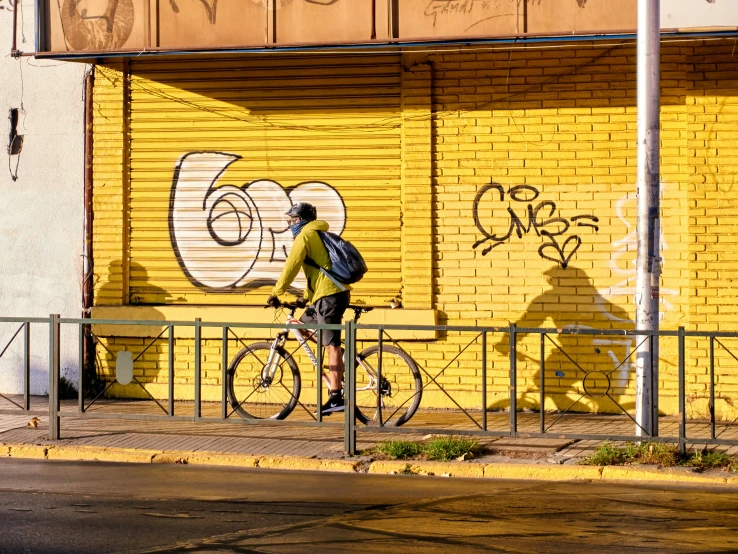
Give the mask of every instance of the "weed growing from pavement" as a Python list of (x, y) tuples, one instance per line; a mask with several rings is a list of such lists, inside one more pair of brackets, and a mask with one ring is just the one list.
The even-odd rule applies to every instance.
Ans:
[(437, 437), (425, 442), (399, 441), (387, 441), (378, 444), (372, 451), (386, 456), (391, 459), (400, 460), (420, 457), (431, 460), (442, 461), (450, 461), (465, 457), (472, 458), (484, 454), (485, 448), (476, 440), (460, 437)]
[(628, 443), (621, 447), (605, 441), (589, 456), (581, 461), (581, 465), (629, 465), (640, 464), (657, 465), (664, 467), (684, 466), (702, 470), (709, 469), (724, 469), (738, 473), (738, 460), (719, 452), (708, 452), (704, 451), (681, 454), (676, 445), (658, 442)]
[(378, 444), (375, 448), (375, 451), (383, 454), (392, 459), (405, 459), (412, 458), (419, 455), (421, 450), (421, 444), (416, 442), (404, 441), (387, 441)]
[(581, 461), (582, 465), (595, 465), (599, 466), (604, 465), (622, 465), (626, 463), (628, 459), (625, 450), (617, 447), (608, 442), (604, 442), (588, 457)]
[(78, 398), (78, 393), (76, 388), (73, 383), (64, 376), (60, 376), (59, 381), (59, 398), (63, 400), (70, 400)]
[(422, 452), (429, 460), (447, 461), (454, 460), (463, 456), (475, 457), (483, 453), (484, 449), (477, 440), (470, 439), (462, 437), (437, 437), (427, 442), (422, 445)]

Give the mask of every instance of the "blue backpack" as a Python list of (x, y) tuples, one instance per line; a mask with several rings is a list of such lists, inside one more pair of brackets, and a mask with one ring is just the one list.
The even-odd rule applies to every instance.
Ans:
[(329, 232), (318, 231), (318, 234), (322, 241), (328, 253), (331, 263), (331, 271), (321, 267), (310, 258), (305, 258), (305, 262), (312, 267), (319, 269), (335, 284), (344, 290), (346, 290), (345, 284), (352, 284), (358, 282), (368, 270), (366, 263), (356, 247), (336, 234)]

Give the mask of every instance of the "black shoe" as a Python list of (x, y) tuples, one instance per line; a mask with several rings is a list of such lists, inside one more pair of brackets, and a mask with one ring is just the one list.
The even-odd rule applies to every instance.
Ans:
[(327, 402), (322, 405), (321, 410), (321, 415), (330, 415), (337, 412), (342, 412), (345, 410), (344, 399), (341, 395), (331, 395)]

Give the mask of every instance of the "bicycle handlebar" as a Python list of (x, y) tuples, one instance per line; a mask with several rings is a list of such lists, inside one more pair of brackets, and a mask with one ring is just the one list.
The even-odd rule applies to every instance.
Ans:
[(296, 303), (286, 302), (279, 302), (281, 303), (277, 306), (272, 306), (268, 304), (264, 306), (265, 309), (270, 308), (278, 309), (285, 308), (289, 310), (295, 311), (300, 308)]

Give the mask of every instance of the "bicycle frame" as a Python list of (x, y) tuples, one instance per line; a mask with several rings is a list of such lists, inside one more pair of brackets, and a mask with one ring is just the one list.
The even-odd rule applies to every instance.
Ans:
[[(318, 362), (315, 354), (307, 342), (316, 335), (317, 331), (308, 328), (309, 335), (307, 339), (299, 329), (292, 328), (288, 329), (286, 328), (279, 332), (273, 341), (268, 359), (262, 372), (262, 378), (268, 381), (273, 380), (278, 368), (278, 364), (274, 363), (276, 353), (281, 348), (283, 348), (290, 333), (294, 336), (300, 346), (305, 352), (312, 364), (314, 368), (318, 369)], [(356, 389), (359, 391), (376, 390), (377, 377), (374, 371), (365, 364), (364, 364), (357, 354), (356, 360), (357, 367), (361, 366), (367, 374), (368, 378), (368, 382), (366, 386)], [(286, 324), (291, 325), (301, 324), (302, 322), (295, 318), (292, 313), (287, 316)], [(321, 376), (324, 383), (330, 387), (330, 382), (328, 376), (325, 371), (321, 368)]]

